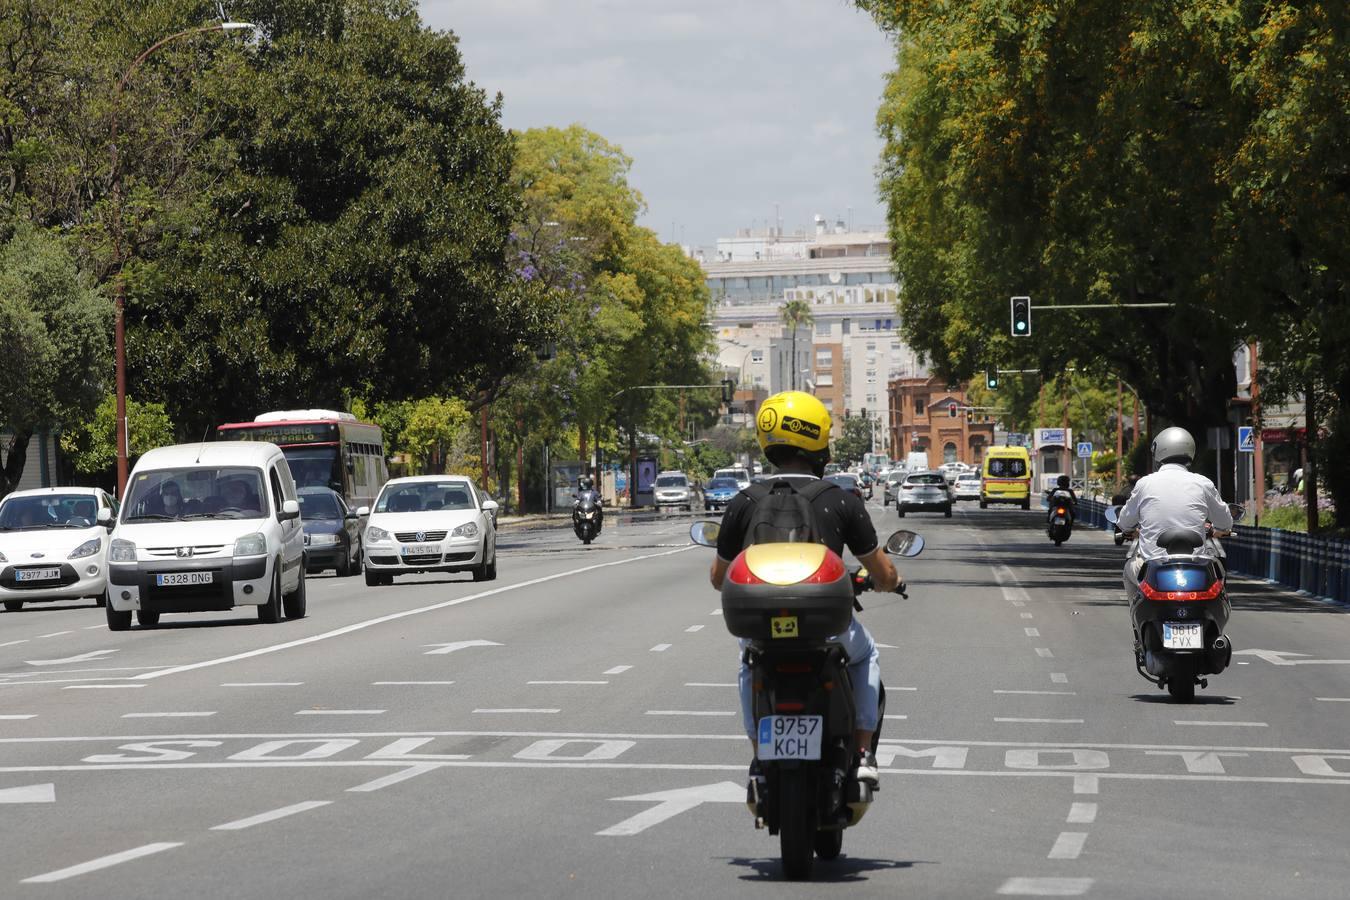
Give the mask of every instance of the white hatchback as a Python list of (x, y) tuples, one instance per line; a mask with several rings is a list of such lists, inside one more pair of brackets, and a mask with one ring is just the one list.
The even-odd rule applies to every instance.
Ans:
[(115, 515), (116, 503), (108, 494), (97, 488), (63, 487), (13, 492), (0, 501), (0, 597), (7, 611), (19, 611), (25, 603), (85, 598), (103, 599), (107, 572), (108, 528), (99, 522), (99, 510)]
[(431, 475), (392, 479), (385, 484), (373, 508), (358, 508), (358, 517), (368, 518), (363, 538), (365, 579), (368, 586), (390, 584), (394, 575), (427, 572), (471, 572), (474, 581), (492, 581), (497, 575), (495, 515), (498, 504), (486, 496), (469, 478), (449, 475)]

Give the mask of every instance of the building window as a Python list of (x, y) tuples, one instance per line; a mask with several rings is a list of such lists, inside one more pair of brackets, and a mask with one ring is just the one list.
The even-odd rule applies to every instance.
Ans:
[(876, 343), (873, 341), (867, 341), (865, 349), (870, 352), (876, 350)]
[(927, 406), (928, 398), (924, 396), (915, 395), (914, 400), (914, 409), (915, 415), (923, 415)]
[(764, 351), (761, 349), (751, 350), (751, 362), (762, 363), (764, 359)]
[(943, 452), (944, 463), (952, 463), (957, 461), (957, 448), (955, 444), (950, 442), (948, 442), (944, 445)]
[(819, 372), (816, 377), (816, 383), (817, 387), (832, 387), (833, 383), (832, 372)]

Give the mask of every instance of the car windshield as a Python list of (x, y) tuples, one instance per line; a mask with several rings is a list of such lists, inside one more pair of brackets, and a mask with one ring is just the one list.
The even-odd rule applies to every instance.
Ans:
[(122, 522), (165, 521), (210, 518), (261, 518), (267, 513), (268, 503), (261, 470), (250, 467), (226, 466), (154, 470), (135, 473), (128, 490), (128, 498), (123, 508)]
[(462, 481), (440, 481), (436, 482), (417, 482), (386, 485), (375, 506), (375, 513), (416, 512), (446, 510), (467, 510), (476, 508), (469, 485)]
[(342, 513), (337, 499), (333, 493), (302, 493), (298, 495), (303, 520), (334, 520), (342, 518)]
[(827, 479), (843, 487), (848, 488), (855, 486), (857, 480), (854, 476), (846, 474), (835, 474), (827, 476)]
[(908, 480), (909, 484), (934, 485), (940, 485), (945, 483), (945, 480), (940, 473), (923, 473), (910, 476)]
[(957, 477), (959, 482), (977, 482), (980, 480), (980, 476), (976, 474), (964, 473)]
[[(321, 447), (288, 447), (283, 450), (297, 488), (314, 487), (322, 487), (338, 490), (342, 489), (342, 475), (338, 460), (338, 448), (333, 446)], [(302, 515), (308, 515), (302, 508)]]
[(684, 476), (676, 475), (670, 476), (661, 476), (656, 479), (656, 487), (685, 487), (687, 482)]
[(738, 487), (738, 483), (735, 479), (728, 477), (714, 477), (708, 484), (709, 489), (734, 489)]
[(993, 477), (1006, 478), (1020, 478), (1026, 475), (1027, 469), (1025, 461), (1021, 459), (1010, 458), (1008, 459), (990, 459), (987, 464), (989, 475)]
[(47, 528), (78, 528), (92, 526), (95, 521), (98, 505), (96, 498), (89, 494), (45, 494), (40, 496), (14, 497), (7, 498), (0, 506), (0, 531), (14, 531)]

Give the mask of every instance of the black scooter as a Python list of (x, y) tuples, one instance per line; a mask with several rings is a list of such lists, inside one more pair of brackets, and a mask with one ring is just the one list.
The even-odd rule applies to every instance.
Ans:
[[(815, 858), (833, 860), (841, 853), (844, 829), (859, 823), (873, 800), (873, 787), (856, 779), (855, 709), (847, 659), (840, 645), (829, 639), (848, 629), (857, 595), (873, 586), (866, 571), (848, 572), (839, 556), (822, 545), (811, 543), (756, 544), (739, 554), (728, 570), (722, 592), (722, 612), (729, 632), (750, 642), (745, 654), (756, 686), (754, 709), (760, 776), (749, 783), (747, 801), (757, 826), (779, 837), (783, 871), (791, 881), (810, 878)], [(914, 557), (923, 550), (923, 537), (911, 531), (896, 531), (886, 542), (887, 553)], [(700, 521), (690, 529), (693, 542), (715, 547), (720, 524)], [(885, 695), (883, 686), (879, 702), (884, 719)], [(874, 753), (880, 733), (879, 727), (873, 742)], [(896, 591), (905, 597), (903, 583)]]
[[(1185, 703), (1194, 701), (1196, 687), (1208, 688), (1207, 676), (1222, 673), (1231, 662), (1232, 644), (1225, 630), (1232, 610), (1226, 591), (1226, 571), (1220, 559), (1211, 554), (1198, 553), (1212, 537), (1198, 530), (1170, 529), (1160, 534), (1158, 542), (1168, 556), (1146, 561), (1136, 584), (1133, 578), (1134, 559), (1127, 560), (1124, 578), (1131, 609), (1137, 670), (1146, 679), (1167, 690), (1174, 700)], [(1114, 526), (1119, 519), (1119, 507), (1110, 507), (1105, 514), (1108, 522)], [(1244, 516), (1241, 506), (1229, 505), (1236, 522)]]
[(1055, 546), (1060, 546), (1071, 537), (1073, 526), (1073, 500), (1065, 491), (1057, 489), (1049, 494), (1048, 498), (1049, 510), (1047, 516), (1047, 535), (1054, 542)]
[(574, 505), (572, 514), (574, 530), (578, 538), (582, 540), (584, 545), (589, 545), (600, 532), (603, 524), (603, 514), (593, 495), (588, 494), (578, 499)]

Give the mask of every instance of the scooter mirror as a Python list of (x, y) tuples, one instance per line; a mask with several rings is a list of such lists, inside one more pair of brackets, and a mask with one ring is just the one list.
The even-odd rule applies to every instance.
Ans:
[(1245, 516), (1245, 509), (1241, 504), (1232, 503), (1228, 505), (1228, 509), (1235, 523), (1236, 522), (1241, 521)]
[(1119, 507), (1111, 506), (1106, 509), (1104, 515), (1107, 522), (1113, 526), (1117, 524), (1119, 519)]
[(925, 546), (925, 542), (921, 535), (915, 532), (906, 530), (899, 530), (890, 535), (886, 542), (885, 551), (890, 554), (905, 557), (913, 557), (919, 555)]
[(703, 521), (692, 524), (690, 531), (690, 537), (692, 542), (701, 546), (712, 547), (716, 546), (720, 529), (720, 523), (708, 521)]

